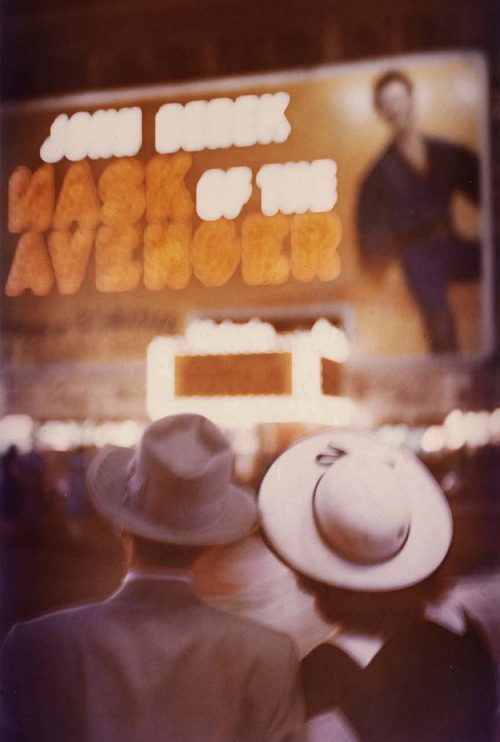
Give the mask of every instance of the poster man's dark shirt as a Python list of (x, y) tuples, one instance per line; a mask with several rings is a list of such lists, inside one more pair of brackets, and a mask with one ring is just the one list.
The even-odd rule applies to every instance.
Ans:
[(428, 171), (420, 174), (398, 152), (394, 144), (390, 145), (368, 174), (362, 186), (358, 207), (358, 222), (361, 256), (369, 264), (371, 258), (392, 256), (394, 249), (401, 259), (408, 286), (420, 308), (425, 312), (438, 311), (447, 307), (446, 287), (449, 281), (478, 278), (480, 255), (478, 242), (461, 238), (454, 231), (451, 212), (451, 200), (454, 192), (460, 192), (474, 203), (479, 203), (479, 165), (477, 155), (467, 148), (440, 139), (427, 137), (425, 141), (428, 157)]

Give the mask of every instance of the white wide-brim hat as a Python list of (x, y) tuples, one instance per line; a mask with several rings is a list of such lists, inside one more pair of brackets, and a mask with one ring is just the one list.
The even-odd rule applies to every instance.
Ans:
[(302, 439), (284, 451), (269, 468), (260, 486), (259, 503), (264, 529), (274, 549), (291, 566), (299, 572), (318, 581), (342, 588), (366, 591), (387, 591), (407, 587), (420, 582), (437, 569), (448, 552), (453, 531), (451, 511), (442, 490), (423, 464), (408, 449), (392, 447), (373, 435), (345, 429), (332, 429)]

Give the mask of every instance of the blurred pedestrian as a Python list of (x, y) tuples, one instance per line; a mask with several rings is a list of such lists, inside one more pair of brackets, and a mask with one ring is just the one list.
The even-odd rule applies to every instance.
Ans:
[(88, 496), (86, 478), (87, 460), (84, 446), (78, 446), (68, 453), (66, 471), (57, 486), (64, 496), (64, 513), (67, 531), (71, 538), (78, 542), (85, 537), (85, 525), (91, 514), (91, 508)]
[(42, 454), (36, 447), (32, 447), (28, 452), (22, 454), (19, 458), (19, 483), (22, 493), (23, 506), (22, 515), (22, 524), (24, 532), (32, 542), (37, 543), (43, 530), (44, 518), (48, 511), (49, 505), (46, 496), (44, 462)]
[(22, 491), (20, 485), (20, 460), (17, 446), (13, 444), (8, 447), (1, 457), (0, 480), (0, 515), (2, 524), (9, 529), (14, 528), (18, 521), (21, 515), (23, 507), (22, 498)]
[(302, 697), (299, 689), (297, 660), (290, 639), (266, 628), (207, 607), (193, 591), (188, 570), (208, 546), (234, 542), (254, 531), (258, 523), (256, 503), (248, 493), (231, 483), (233, 456), (222, 433), (208, 420), (198, 415), (178, 415), (161, 419), (147, 427), (136, 451), (117, 447), (99, 453), (91, 463), (88, 475), (92, 500), (103, 515), (121, 531), (129, 568), (120, 591), (104, 602), (62, 611), (15, 626), (7, 638), (2, 655), (2, 741), (51, 742), (139, 742), (162, 740), (182, 742), (293, 742), (302, 738)]
[(327, 739), (373, 742), (491, 742), (497, 698), (495, 665), (481, 627), (459, 606), (448, 602), (444, 561), (452, 539), (452, 518), (446, 499), (427, 469), (409, 451), (393, 448), (373, 436), (333, 429), (306, 438), (287, 449), (271, 466), (263, 480), (259, 500), (266, 533), (276, 552), (299, 573), (301, 585), (315, 595), (318, 609), (332, 623), (332, 637), (315, 648), (303, 659), (301, 669), (308, 717), (311, 721), (311, 742)]

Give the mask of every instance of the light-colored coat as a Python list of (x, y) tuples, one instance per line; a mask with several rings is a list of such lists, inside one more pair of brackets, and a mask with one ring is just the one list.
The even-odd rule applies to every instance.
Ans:
[(249, 621), (241, 620), (205, 605), (186, 582), (172, 581), (132, 580), (107, 601), (62, 611), (15, 626), (7, 637), (2, 656), (2, 741), (31, 742), (293, 742), (303, 739), (303, 705), (297, 678), (297, 659), (290, 639)]

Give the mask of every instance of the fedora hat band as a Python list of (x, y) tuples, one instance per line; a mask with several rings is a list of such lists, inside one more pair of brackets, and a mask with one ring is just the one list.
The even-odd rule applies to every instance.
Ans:
[(124, 507), (133, 512), (139, 512), (153, 522), (167, 524), (171, 527), (186, 531), (196, 531), (210, 528), (221, 518), (224, 510), (230, 473), (229, 467), (227, 477), (221, 477), (220, 461), (218, 467), (211, 467), (200, 476), (188, 477), (178, 477), (165, 470), (161, 470), (161, 476), (154, 476), (152, 472), (144, 473), (134, 459), (130, 465), (124, 491)]

